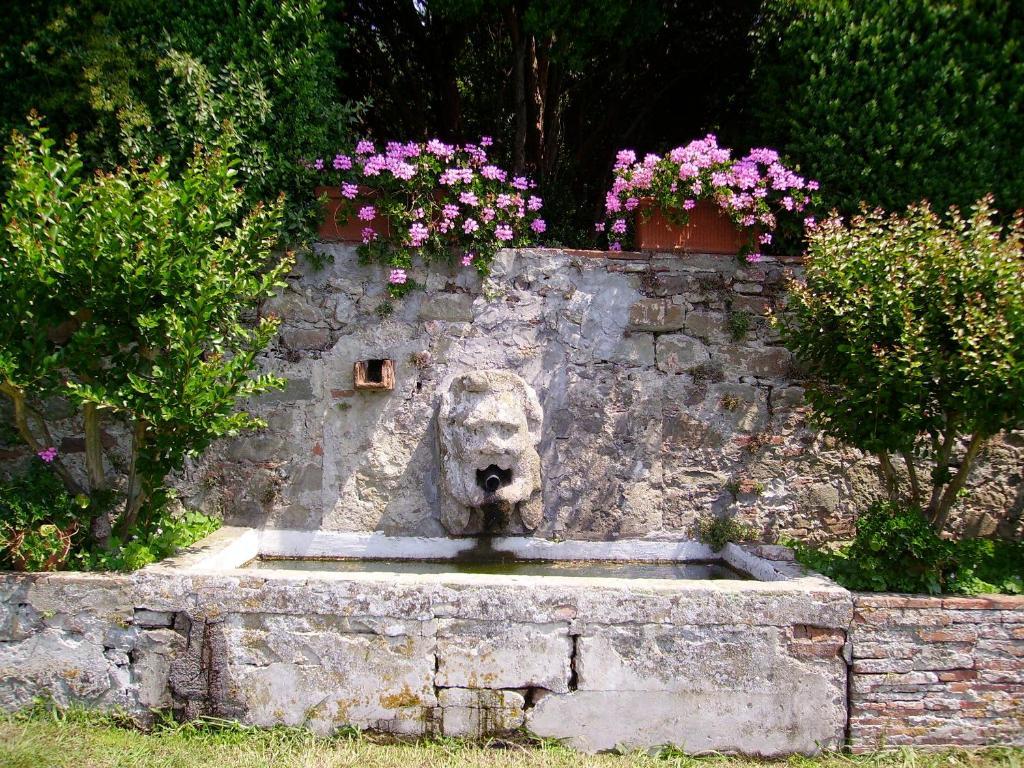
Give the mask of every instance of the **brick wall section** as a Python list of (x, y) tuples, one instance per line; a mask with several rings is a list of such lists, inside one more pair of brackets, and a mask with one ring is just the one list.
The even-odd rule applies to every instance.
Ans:
[(954, 598), (855, 594), (854, 622), (850, 634), (853, 661), (850, 679), (849, 712), (850, 747), (858, 753), (885, 746), (909, 745), (927, 747), (1002, 744), (1024, 745), (1024, 596), (997, 596)]

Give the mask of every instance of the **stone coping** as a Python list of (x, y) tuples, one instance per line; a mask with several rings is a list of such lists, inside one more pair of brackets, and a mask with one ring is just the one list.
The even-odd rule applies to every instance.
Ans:
[(719, 554), (700, 542), (679, 538), (652, 538), (611, 541), (554, 541), (523, 537), (495, 538), (493, 547), (525, 559), (552, 560), (632, 560), (683, 561), (719, 559), (754, 576), (754, 580), (641, 579), (605, 577), (535, 576), (461, 573), (431, 574), (401, 574), (387, 571), (365, 572), (298, 571), (272, 568), (250, 569), (244, 567), (247, 562), (262, 555), (278, 557), (357, 557), (371, 559), (449, 559), (474, 546), (474, 540), (416, 537), (394, 537), (376, 534), (225, 527), (177, 556), (145, 568), (142, 574), (226, 576), (277, 581), (386, 583), (480, 586), (527, 585), (539, 590), (544, 585), (578, 589), (597, 587), (631, 591), (640, 589), (671, 593), (700, 591), (726, 593), (818, 593), (849, 601), (849, 592), (825, 577), (805, 570), (794, 562), (788, 549), (770, 545), (727, 545)]

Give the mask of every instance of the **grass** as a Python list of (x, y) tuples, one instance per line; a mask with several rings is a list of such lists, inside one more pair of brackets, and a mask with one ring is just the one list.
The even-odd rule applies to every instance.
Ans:
[[(473, 766), (496, 768), (752, 768), (765, 765), (766, 761), (717, 755), (693, 758), (674, 748), (665, 748), (652, 755), (642, 753), (586, 755), (557, 744), (523, 735), (510, 739), (475, 742), (446, 738), (405, 741), (364, 735), (350, 729), (327, 739), (298, 728), (255, 729), (220, 720), (186, 724), (161, 722), (149, 732), (136, 730), (128, 719), (82, 711), (57, 712), (39, 709), (30, 713), (0, 718), (0, 767), (5, 768), (331, 768), (439, 768)], [(794, 757), (767, 765), (801, 768), (1023, 768), (1024, 749), (994, 748), (977, 751), (923, 752), (905, 749), (862, 756), (831, 754), (816, 758)]]

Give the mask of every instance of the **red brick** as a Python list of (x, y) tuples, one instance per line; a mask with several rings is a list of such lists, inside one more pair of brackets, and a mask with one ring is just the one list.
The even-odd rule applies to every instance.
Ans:
[(974, 642), (977, 638), (977, 632), (973, 629), (962, 627), (943, 630), (921, 630), (917, 632), (918, 637), (926, 642), (932, 643), (937, 642), (955, 642), (959, 643), (968, 642)]
[(964, 681), (977, 679), (978, 675), (977, 670), (969, 669), (963, 669), (940, 672), (938, 674), (939, 680), (948, 682), (951, 681)]
[(995, 607), (989, 598), (959, 597), (957, 598), (943, 598), (941, 602), (943, 608), (955, 610), (984, 609), (990, 609)]

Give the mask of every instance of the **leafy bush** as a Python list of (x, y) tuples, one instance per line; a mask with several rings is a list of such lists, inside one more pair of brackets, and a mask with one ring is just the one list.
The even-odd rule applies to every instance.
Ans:
[(824, 202), (846, 214), (855, 214), (861, 201), (893, 210), (927, 198), (941, 211), (953, 204), (965, 209), (984, 194), (993, 193), (1000, 208), (1009, 212), (1024, 205), (1024, 111), (1019, 107), (1024, 100), (1024, 20), (1018, 0), (981, 0), (969, 3), (942, 0), (770, 0), (756, 34), (759, 60), (752, 77), (754, 142), (771, 141), (822, 183)]
[[(1018, 217), (1007, 231), (993, 223), (989, 199), (980, 201), (968, 218), (953, 210), (948, 220), (939, 219), (926, 205), (910, 207), (905, 215), (886, 216), (877, 211), (853, 218), (848, 226), (835, 217), (811, 231), (804, 282), (792, 285), (788, 316), (780, 319), (784, 340), (809, 375), (808, 396), (816, 423), (828, 434), (878, 457), (890, 499), (921, 509), (938, 532), (942, 530), (985, 443), (1000, 430), (1024, 427), (1024, 222)], [(898, 472), (894, 460), (903, 462)]]
[(24, 571), (54, 570), (65, 562), (70, 552), (72, 539), (78, 531), (80, 517), (90, 501), (84, 495), (74, 499), (67, 491), (58, 477), (47, 469), (42, 460), (33, 459), (26, 473), (0, 484), (0, 568)]
[(339, 153), (332, 159), (314, 161), (314, 166), (327, 179), (339, 185), (345, 204), (338, 212), (345, 219), (356, 217), (365, 223), (359, 252), (362, 259), (390, 266), (389, 289), (393, 296), (401, 296), (416, 285), (406, 274), (417, 255), (428, 263), (437, 260), (451, 261), (458, 254), (464, 267), (473, 266), (482, 276), (488, 274), (491, 261), (500, 248), (530, 245), (547, 227), (540, 215), (542, 200), (530, 191), (537, 186), (524, 176), (511, 176), (488, 159), (487, 148), (491, 142), (486, 136), (478, 145), (453, 146), (434, 139), (424, 143), (388, 143), (383, 153), (378, 153), (372, 141), (359, 141), (353, 153)]
[(343, 140), (358, 109), (345, 103), (337, 92), (331, 40), (320, 0), (82, 0), (75, 2), (29, 3), (16, 14), (19, 22), (0, 37), (0, 128), (4, 137), (23, 124), (24, 115), (33, 107), (49, 116), (58, 134), (67, 137), (76, 131), (86, 164), (110, 169), (134, 159), (150, 165), (159, 157), (168, 158), (172, 177), (189, 164), (195, 144), (231, 150), (242, 159), (238, 167), (251, 204), (287, 193), (283, 229), (298, 238), (319, 214), (308, 174), (297, 160)]
[(854, 542), (835, 550), (818, 549), (796, 542), (787, 542), (794, 550), (799, 562), (834, 579), (849, 589), (882, 592), (887, 591), (936, 594), (941, 592), (964, 593), (1001, 592), (1016, 594), (1024, 593), (1024, 542), (975, 539), (956, 541), (940, 538), (917, 509), (902, 507), (891, 502), (878, 502), (859, 516)]
[(87, 571), (132, 571), (174, 555), (179, 550), (189, 546), (217, 530), (221, 524), (219, 520), (195, 511), (187, 511), (177, 517), (161, 509), (148, 532), (130, 535), (123, 541), (115, 537), (112, 541), (103, 546), (87, 544), (70, 556), (68, 563), (70, 568)]
[[(100, 435), (102, 419), (123, 420), (131, 432), (125, 499), (116, 518), (116, 539), (125, 543), (131, 534), (150, 535), (158, 526), (165, 499), (162, 483), (167, 473), (181, 466), (184, 456), (202, 451), (212, 440), (262, 424), (236, 408), (238, 400), (280, 384), (279, 378), (252, 375), (256, 356), (275, 335), (277, 322), (266, 318), (251, 326), (244, 317), (258, 299), (271, 294), (292, 262), (271, 252), (280, 221), (280, 203), (249, 208), (232, 162), (221, 153), (195, 155), (179, 181), (171, 181), (166, 160), (149, 168), (133, 165), (89, 178), (74, 143), (59, 151), (36, 123), (30, 137), (15, 134), (5, 162), (12, 181), (4, 200), (0, 238), (0, 392), (12, 401), (15, 425), (23, 441), (48, 462), (73, 496), (85, 490), (64, 466), (39, 405), (44, 397), (60, 395), (83, 408), (89, 494), (106, 494), (109, 486)], [(92, 535), (105, 544), (110, 535), (108, 515), (94, 517)]]

